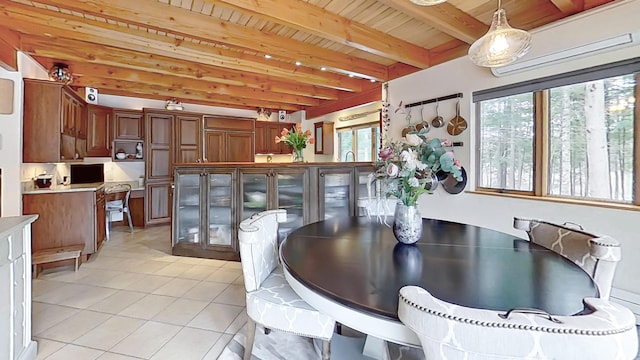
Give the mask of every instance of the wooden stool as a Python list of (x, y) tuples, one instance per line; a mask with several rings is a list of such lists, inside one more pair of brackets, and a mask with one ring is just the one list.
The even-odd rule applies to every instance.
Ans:
[(77, 271), (79, 267), (79, 258), (85, 245), (69, 245), (69, 246), (54, 248), (40, 250), (32, 254), (32, 264), (34, 268), (33, 277), (37, 279), (38, 273), (38, 265), (41, 264), (64, 260), (71, 259), (75, 259), (75, 271)]

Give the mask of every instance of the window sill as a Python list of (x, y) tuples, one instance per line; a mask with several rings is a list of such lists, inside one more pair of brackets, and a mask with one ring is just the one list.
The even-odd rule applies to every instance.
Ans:
[(640, 211), (640, 206), (631, 204), (613, 203), (608, 203), (604, 202), (574, 199), (554, 197), (544, 197), (529, 195), (518, 194), (478, 190), (474, 190), (470, 191), (465, 191), (465, 193), (471, 194), (495, 196), (513, 198), (525, 200), (531, 200), (549, 202), (553, 203), (574, 205), (595, 207), (621, 210), (636, 211)]

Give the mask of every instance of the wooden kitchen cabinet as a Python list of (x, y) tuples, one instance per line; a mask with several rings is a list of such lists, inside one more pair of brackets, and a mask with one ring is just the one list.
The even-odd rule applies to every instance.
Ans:
[(106, 213), (105, 204), (106, 202), (104, 189), (100, 189), (95, 192), (96, 215), (95, 230), (96, 246), (96, 250), (99, 249), (106, 238)]
[(174, 116), (170, 114), (158, 113), (145, 113), (146, 136), (145, 157), (145, 171), (146, 181), (161, 180), (166, 180), (171, 179), (172, 147), (172, 133)]
[(165, 224), (171, 222), (172, 180), (173, 175), (171, 171), (173, 150), (173, 127), (175, 119), (174, 113), (158, 111), (145, 111), (145, 135), (146, 139), (144, 151), (145, 165), (145, 225)]
[(172, 230), (172, 249), (174, 255), (231, 260), (237, 260), (239, 256), (238, 250), (237, 228), (240, 222), (262, 211), (281, 208), (287, 210), (287, 220), (279, 224), (278, 235), (281, 241), (292, 231), (304, 225), (333, 217), (347, 217), (356, 214), (358, 197), (366, 197), (366, 184), (369, 175), (373, 170), (371, 163), (326, 163), (272, 164), (264, 163), (244, 164), (239, 162), (230, 164), (202, 164), (196, 167), (191, 164), (174, 166), (175, 188), (175, 199), (173, 203)]
[[(104, 231), (98, 228), (104, 226), (105, 222), (104, 212), (100, 217), (98, 206), (99, 196), (96, 191), (70, 191), (68, 192), (37, 193), (23, 194), (23, 214), (39, 214), (39, 219), (32, 225), (32, 252), (37, 252), (41, 250), (64, 247), (72, 245), (84, 245), (82, 256), (83, 262), (89, 256), (97, 251), (104, 238)], [(54, 267), (73, 264), (73, 260), (66, 260), (43, 265), (44, 268)]]
[(57, 162), (83, 158), (86, 153), (87, 127), (86, 109), (84, 101), (69, 87), (56, 82), (32, 79), (24, 79), (23, 144), (23, 163), (36, 163)]
[(90, 104), (89, 104), (87, 106), (87, 140), (86, 144), (87, 152), (87, 157), (111, 157), (112, 137), (111, 122), (112, 108)]
[(174, 163), (188, 163), (201, 162), (203, 158), (202, 132), (203, 128), (202, 115), (176, 114), (174, 122), (174, 133), (175, 137), (173, 146), (174, 150)]
[(169, 181), (149, 183), (145, 185), (145, 226), (150, 225), (165, 224), (171, 222), (171, 207), (173, 196), (173, 184)]
[(113, 129), (113, 136), (114, 140), (144, 140), (144, 115), (142, 111), (138, 111), (121, 109), (113, 109), (113, 120), (114, 124)]
[(237, 239), (236, 212), (236, 207), (233, 194), (237, 192), (237, 169), (222, 170), (218, 169), (210, 171), (204, 168), (176, 169), (174, 177), (176, 182), (174, 212), (172, 219), (172, 254), (176, 255), (231, 260), (239, 260), (239, 252)]
[(272, 122), (262, 121), (256, 121), (255, 124), (256, 129), (255, 132), (255, 138), (256, 154), (287, 154), (292, 152), (292, 148), (284, 142), (277, 143), (275, 141), (275, 137), (281, 135), (283, 128), (291, 129), (297, 125), (294, 123)]
[(255, 155), (255, 138), (254, 132), (255, 130), (254, 119), (240, 118), (234, 118), (210, 116), (203, 116), (205, 136), (205, 161), (210, 162), (253, 162)]

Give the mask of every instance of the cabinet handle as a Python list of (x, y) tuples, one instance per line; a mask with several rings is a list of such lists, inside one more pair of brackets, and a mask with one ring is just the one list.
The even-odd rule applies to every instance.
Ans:
[(326, 176), (325, 175), (325, 173), (321, 172), (319, 176), (322, 177)]

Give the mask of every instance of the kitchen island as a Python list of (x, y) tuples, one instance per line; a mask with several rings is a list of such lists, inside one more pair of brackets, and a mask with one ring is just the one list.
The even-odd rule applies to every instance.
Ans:
[(324, 163), (196, 163), (175, 165), (174, 170), (175, 192), (173, 199), (172, 236), (172, 250), (174, 255), (189, 256), (227, 260), (239, 260), (237, 229), (241, 221), (261, 211), (280, 208), (287, 209), (287, 221), (279, 226), (279, 237), (281, 241), (292, 231), (306, 224), (332, 218), (358, 215), (357, 198), (366, 196), (367, 182), (374, 169), (370, 162)]

